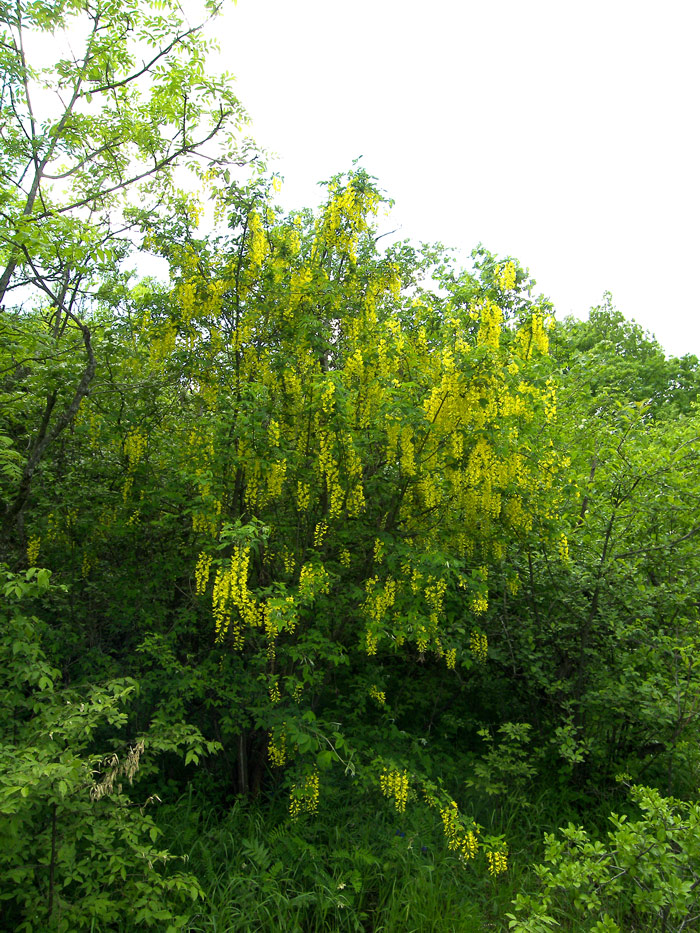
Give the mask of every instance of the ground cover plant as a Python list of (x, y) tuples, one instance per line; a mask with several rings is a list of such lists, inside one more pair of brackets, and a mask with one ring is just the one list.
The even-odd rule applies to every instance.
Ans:
[[(519, 261), (476, 247), (466, 268), (440, 245), (381, 244), (388, 195), (360, 164), (325, 182), (321, 207), (285, 214), (275, 203), (275, 180), (241, 130), (244, 114), (226, 79), (207, 76), (201, 31), (181, 20), (178, 4), (21, 3), (2, 11), (3, 113), (0, 239), (0, 562), (0, 813), (0, 889), (5, 927), (20, 930), (517, 930), (697, 930), (700, 658), (698, 651), (698, 360), (667, 358), (654, 339), (618, 313), (608, 295), (586, 322), (559, 321)], [(34, 66), (36, 36), (80, 25), (83, 56)], [(150, 254), (167, 263), (167, 280), (135, 273), (133, 259)], [(195, 194), (174, 170), (186, 163), (196, 174)]]

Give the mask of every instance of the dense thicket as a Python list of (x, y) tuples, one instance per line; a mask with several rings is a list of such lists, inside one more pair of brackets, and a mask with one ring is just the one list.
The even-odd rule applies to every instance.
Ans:
[[(283, 215), (265, 176), (232, 185), (233, 142), (206, 157), (196, 197), (178, 191), (170, 168), (239, 120), (242, 112), (224, 82), (204, 77), (199, 33), (166, 11), (98, 3), (24, 4), (5, 14), (2, 215), (3, 310), (0, 322), (0, 489), (3, 501), (0, 708), (1, 893), (7, 929), (275, 929), (272, 902), (295, 929), (478, 929), (510, 922), (516, 930), (696, 929), (700, 861), (697, 804), (700, 674), (698, 667), (698, 360), (672, 358), (607, 300), (584, 321), (557, 321), (518, 262), (477, 249), (465, 270), (442, 247), (380, 246), (383, 194), (362, 168), (330, 180), (320, 209)], [(235, 814), (236, 828), (220, 874), (234, 891), (224, 926), (217, 926), (211, 861), (173, 862), (203, 829), (202, 813)], [(42, 76), (26, 64), (27, 34), (53, 28), (75, 15), (88, 22), (85, 55)], [(471, 903), (418, 920), (421, 878), (435, 891), (456, 865), (468, 873)], [(397, 857), (416, 880), (404, 921), (384, 897)], [(125, 271), (124, 258), (136, 249), (167, 260), (166, 282)], [(569, 819), (592, 824), (547, 841), (548, 866), (534, 873), (541, 832)], [(240, 911), (234, 880), (246, 866), (261, 894)], [(40, 119), (31, 98), (41, 82), (65, 107)], [(607, 838), (599, 824), (612, 806), (625, 811)], [(494, 892), (514, 873), (520, 880), (505, 899)], [(212, 204), (216, 223), (198, 227), (205, 204)], [(398, 825), (389, 855), (380, 835)], [(340, 845), (342, 830), (364, 841)], [(256, 843), (255, 819), (267, 827)]]

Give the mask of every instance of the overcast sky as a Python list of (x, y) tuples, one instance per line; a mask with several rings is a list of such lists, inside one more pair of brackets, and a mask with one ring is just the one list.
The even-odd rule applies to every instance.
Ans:
[(669, 354), (700, 353), (700, 289), (698, 285), (700, 174), (698, 111), (700, 84), (700, 4), (695, 0), (585, 0), (433, 0), (419, 3), (409, 0), (238, 0), (216, 24), (223, 66), (237, 77), (238, 92), (252, 119), (251, 136), (281, 157), (270, 165), (286, 177), (281, 199), (285, 207), (316, 206), (321, 196), (316, 182), (348, 168), (356, 157), (396, 202), (390, 228), (399, 225), (401, 236), (457, 247), (465, 257), (479, 241), (496, 254), (517, 256), (561, 314), (585, 316), (609, 289), (619, 310), (655, 333)]

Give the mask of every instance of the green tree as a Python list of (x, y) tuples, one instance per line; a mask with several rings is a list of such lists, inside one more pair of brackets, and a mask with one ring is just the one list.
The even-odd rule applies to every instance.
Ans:
[(592, 311), (589, 322), (566, 321), (551, 334), (559, 404), (552, 442), (569, 463), (563, 477), (558, 553), (541, 542), (521, 553), (523, 589), (517, 596), (504, 593), (503, 612), (511, 652), (501, 658), (507, 682), (514, 673), (523, 705), (518, 717), (539, 724), (541, 741), (558, 756), (565, 783), (574, 773), (578, 786), (615, 789), (614, 775), (623, 770), (647, 781), (651, 773), (669, 792), (689, 789), (698, 770), (691, 750), (697, 727), (698, 683), (695, 665), (697, 600), (698, 470), (697, 367), (692, 358), (667, 360), (657, 343), (608, 304)]
[(34, 568), (17, 575), (0, 566), (0, 670), (0, 813), (3, 817), (0, 832), (1, 897), (5, 927), (25, 931), (102, 929), (131, 917), (141, 928), (181, 930), (187, 916), (187, 902), (202, 893), (195, 878), (180, 871), (163, 872), (171, 853), (154, 845), (161, 834), (145, 806), (153, 801), (142, 798), (138, 807), (130, 800), (125, 788), (152, 766), (152, 753), (186, 746), (190, 755), (201, 755), (208, 750), (197, 731), (176, 728), (156, 729), (135, 737), (131, 745), (121, 732), (129, 721), (126, 708), (139, 688), (132, 677), (70, 688), (60, 684), (60, 671), (53, 667), (46, 655), (47, 629), (43, 619), (29, 613), (39, 607), (43, 615), (55, 594), (48, 571)]
[[(448, 304), (424, 284), (439, 257), (400, 246), (382, 255), (377, 248), (374, 216), (381, 198), (372, 179), (360, 170), (332, 180), (321, 211), (278, 216), (260, 185), (223, 196), (228, 233), (205, 239), (190, 225), (151, 235), (171, 264), (172, 286), (165, 292), (143, 282), (122, 300), (127, 313), (108, 324), (114, 347), (106, 354), (103, 391), (86, 399), (62, 456), (80, 465), (89, 481), (78, 491), (69, 472), (60, 471), (33, 518), (32, 531), (51, 566), (71, 564), (78, 605), (62, 645), (93, 639), (118, 670), (138, 668), (143, 698), (163, 721), (191, 721), (224, 746), (221, 778), (237, 793), (284, 790), (293, 808), (315, 805), (315, 771), (342, 762), (369, 794), (386, 791), (403, 805), (404, 767), (413, 800), (425, 778), (436, 795), (437, 762), (418, 751), (430, 730), (432, 698), (438, 689), (458, 709), (465, 683), (478, 693), (490, 639), (500, 640), (490, 594), (513, 579), (513, 560), (524, 542), (552, 535), (558, 464), (549, 447), (535, 448), (537, 436), (546, 436), (555, 405), (547, 355), (547, 311), (520, 296), (515, 263), (503, 262), (480, 292), (477, 272), (470, 300)], [(445, 815), (450, 841), (466, 839)], [(392, 779), (381, 785), (382, 758)], [(336, 780), (321, 776), (321, 793)]]
[[(193, 199), (178, 191), (174, 171), (183, 164), (214, 175), (245, 159), (236, 139), (244, 114), (226, 76), (214, 77), (204, 69), (209, 44), (201, 33), (204, 23), (218, 12), (220, 4), (208, 1), (188, 8), (188, 15), (201, 18), (190, 24), (178, 3), (115, 2), (108, 0), (50, 3), (37, 0), (1, 6), (0, 70), (2, 74), (0, 160), (0, 302), (5, 310), (1, 336), (11, 344), (2, 371), (11, 405), (26, 394), (28, 375), (44, 364), (49, 370), (43, 399), (20, 413), (26, 430), (19, 444), (24, 452), (20, 481), (5, 503), (5, 524), (21, 519), (36, 471), (49, 445), (71, 424), (95, 377), (96, 359), (90, 319), (98, 290), (131, 251), (139, 233), (156, 213), (176, 214), (197, 209)], [(42, 323), (23, 346), (24, 317), (11, 314), (8, 303), (14, 298), (15, 305), (39, 307)], [(47, 45), (64, 48), (64, 57), (46, 62)]]
[(576, 397), (578, 405), (588, 398), (591, 411), (627, 401), (647, 404), (648, 413), (656, 418), (672, 418), (689, 413), (700, 389), (700, 370), (696, 356), (688, 354), (680, 358), (668, 357), (654, 337), (633, 321), (628, 321), (614, 306), (611, 294), (606, 292), (602, 305), (591, 308), (587, 322), (568, 318), (558, 325), (552, 339), (552, 357), (562, 369), (565, 394), (561, 400), (568, 404), (568, 399)]

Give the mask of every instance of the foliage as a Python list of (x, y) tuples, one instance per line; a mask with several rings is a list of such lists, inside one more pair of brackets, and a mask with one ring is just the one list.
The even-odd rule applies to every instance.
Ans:
[[(472, 933), (487, 928), (496, 901), (505, 910), (510, 894), (500, 882), (465, 873), (459, 859), (444, 849), (434, 826), (419, 810), (398, 820), (377, 807), (370, 797), (328, 803), (321, 814), (305, 816), (300, 824), (287, 821), (283, 810), (239, 800), (222, 819), (211, 819), (196, 797), (190, 793), (169, 816), (188, 828), (178, 839), (182, 850), (189, 853), (189, 864), (202, 880), (205, 896), (198, 916), (193, 917), (189, 928), (193, 931), (210, 929), (264, 931), (280, 926), (292, 930), (333, 930), (337, 931), (418, 929)], [(166, 807), (161, 814), (166, 833), (169, 814)]]
[(21, 576), (2, 571), (3, 603), (0, 612), (0, 723), (0, 811), (3, 815), (0, 855), (3, 882), (0, 888), (4, 918), (17, 930), (89, 930), (130, 916), (142, 928), (180, 929), (186, 920), (186, 899), (200, 896), (197, 879), (180, 871), (164, 873), (157, 867), (170, 861), (169, 852), (154, 846), (161, 832), (145, 809), (150, 799), (141, 807), (132, 804), (122, 785), (134, 781), (147, 745), (157, 748), (170, 744), (167, 737), (142, 736), (120, 757), (121, 749), (117, 734), (127, 721), (125, 707), (138, 685), (127, 678), (76, 690), (56, 685), (60, 673), (49, 664), (42, 643), (42, 621), (26, 614), (22, 606), (37, 600), (44, 602), (52, 596), (49, 571), (31, 569)]
[[(193, 11), (203, 19), (191, 26), (177, 2), (92, 0), (88, 2), (24, 0), (0, 7), (0, 104), (2, 171), (0, 189), (0, 301), (6, 312), (11, 299), (40, 312), (41, 325), (27, 329), (24, 315), (7, 316), (2, 330), (14, 383), (8, 400), (13, 419), (21, 418), (28, 433), (21, 480), (6, 508), (5, 521), (21, 521), (35, 474), (48, 448), (73, 421), (80, 403), (90, 391), (97, 366), (89, 318), (95, 295), (130, 253), (137, 237), (156, 215), (197, 214), (197, 202), (176, 188), (174, 170), (183, 163), (198, 169), (204, 159), (210, 177), (229, 178), (231, 162), (245, 159), (233, 136), (245, 117), (226, 77), (206, 75), (203, 64), (209, 46), (202, 36), (202, 25), (217, 12), (219, 4), (206, 0)], [(42, 390), (29, 407), (17, 404), (16, 392), (32, 392), (26, 378), (42, 364)], [(47, 43), (62, 56), (46, 64)]]
[[(441, 246), (382, 245), (381, 226), (389, 201), (361, 166), (326, 181), (322, 206), (285, 215), (274, 203), (274, 181), (259, 174), (232, 184), (231, 168), (255, 153), (232, 134), (243, 114), (226, 81), (206, 75), (200, 29), (183, 22), (177, 5), (96, 3), (20, 5), (4, 12), (3, 213), (0, 223), (4, 308), (0, 322), (0, 479), (3, 570), (0, 805), (6, 814), (2, 893), (14, 924), (30, 929), (125, 925), (209, 928), (235, 909), (239, 929), (298, 923), (300, 929), (445, 928), (433, 891), (456, 905), (468, 929), (503, 919), (506, 901), (518, 891), (517, 923), (535, 926), (578, 909), (567, 893), (573, 856), (598, 858), (588, 834), (568, 829), (569, 851), (549, 840), (553, 868), (534, 874), (540, 830), (587, 819), (594, 825), (622, 803), (617, 775), (626, 773), (646, 814), (640, 823), (617, 822), (604, 860), (585, 875), (596, 923), (678, 922), (693, 856), (699, 735), (697, 358), (667, 359), (654, 339), (617, 313), (608, 295), (586, 322), (555, 322), (550, 304), (518, 261), (477, 248), (467, 269)], [(651, 866), (625, 867), (614, 911), (595, 886), (596, 875), (674, 819), (683, 834), (659, 849), (668, 899), (634, 899), (631, 885), (649, 885)], [(82, 24), (86, 45), (73, 61), (30, 63), (39, 36)], [(206, 228), (198, 198), (177, 189), (175, 165), (198, 159), (200, 192), (212, 201)], [(154, 253), (169, 267), (167, 282), (129, 273), (127, 256)], [(160, 826), (150, 808), (158, 796), (171, 804), (186, 790), (200, 803)], [(173, 852), (191, 855), (195, 876), (174, 870)], [(42, 95), (55, 92), (63, 102), (58, 119)], [(353, 844), (341, 840), (343, 824), (352, 823)]]
[(614, 828), (608, 835), (607, 842), (592, 841), (585, 830), (570, 823), (559, 838), (552, 834), (545, 837), (545, 864), (535, 868), (542, 886), (539, 896), (518, 896), (514, 904), (520, 916), (510, 915), (509, 929), (517, 933), (542, 933), (562, 926), (559, 920), (569, 919), (571, 929), (618, 933), (631, 921), (635, 930), (668, 932), (693, 929), (700, 916), (696, 891), (700, 883), (700, 807), (663, 796), (653, 788), (633, 786), (630, 796), (642, 812), (642, 818), (633, 822), (625, 815), (611, 814), (610, 821)]

